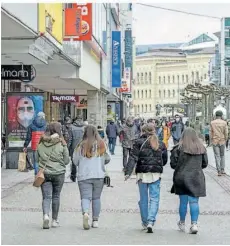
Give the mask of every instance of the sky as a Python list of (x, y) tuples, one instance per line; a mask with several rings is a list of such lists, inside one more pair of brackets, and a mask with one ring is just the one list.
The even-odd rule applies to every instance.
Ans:
[[(135, 3), (133, 10), (133, 22), (134, 36), (136, 36), (136, 45), (147, 44), (173, 43), (176, 42), (185, 42), (191, 39), (200, 34), (209, 32), (213, 33), (219, 31), (220, 31), (221, 24), (218, 19), (212, 19), (203, 17), (199, 17), (163, 10), (142, 6)], [(219, 17), (225, 17), (230, 16), (230, 2), (228, 3), (193, 3), (184, 3), (186, 4), (178, 3), (168, 3), (170, 4), (162, 3), (163, 4), (155, 3), (148, 3), (148, 4), (161, 7), (180, 10), (201, 14)]]

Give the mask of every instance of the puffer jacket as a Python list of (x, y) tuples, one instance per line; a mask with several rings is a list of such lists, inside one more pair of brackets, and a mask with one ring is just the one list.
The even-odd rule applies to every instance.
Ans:
[(45, 174), (54, 175), (58, 175), (62, 174), (66, 172), (66, 167), (69, 163), (69, 154), (68, 149), (66, 144), (63, 144), (58, 134), (54, 133), (56, 134), (54, 134), (50, 136), (43, 135), (41, 138), (40, 142), (37, 149), (37, 155), (39, 166), (39, 168), (44, 168), (45, 166)]
[(81, 142), (84, 132), (84, 128), (85, 126), (83, 121), (79, 121), (77, 120), (70, 126), (69, 131), (69, 142), (68, 144), (69, 148), (70, 156), (72, 156), (77, 145)]
[(133, 148), (131, 151), (127, 165), (125, 172), (125, 176), (126, 175), (130, 176), (132, 173), (135, 166), (136, 164), (136, 168), (135, 172), (138, 173), (163, 173), (163, 166), (167, 164), (168, 156), (167, 149), (164, 143), (160, 141), (159, 144), (159, 149), (155, 151), (152, 148), (149, 141), (147, 140), (148, 136), (144, 134), (139, 139), (135, 141)]
[(197, 155), (186, 153), (181, 149), (179, 149), (179, 145), (175, 145), (171, 152), (170, 162), (171, 168), (175, 170), (173, 177), (173, 185), (170, 193), (174, 193), (178, 195), (188, 195), (194, 197), (202, 197), (206, 196), (206, 190), (205, 177), (202, 169), (206, 168), (208, 164), (208, 159), (206, 151), (203, 154)]
[(27, 129), (27, 133), (24, 145), (24, 146), (26, 149), (31, 141), (31, 149), (35, 151), (36, 150), (39, 143), (41, 137), (44, 133), (46, 131), (47, 125), (45, 119), (42, 117), (37, 116), (32, 123)]

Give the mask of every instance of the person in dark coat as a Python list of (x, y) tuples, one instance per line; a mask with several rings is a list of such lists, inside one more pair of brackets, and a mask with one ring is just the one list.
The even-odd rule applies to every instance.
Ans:
[(180, 216), (180, 221), (178, 222), (178, 226), (181, 231), (185, 231), (185, 221), (187, 210), (187, 206), (189, 202), (190, 207), (191, 221), (190, 233), (195, 234), (198, 232), (197, 224), (199, 213), (199, 197), (206, 197), (206, 186), (205, 177), (202, 169), (206, 168), (208, 164), (208, 159), (206, 149), (193, 128), (188, 127), (184, 131), (181, 138), (180, 142), (172, 149), (171, 154), (171, 160), (170, 164), (172, 169), (174, 169), (173, 182), (173, 186), (170, 193), (174, 193), (179, 196), (180, 200), (179, 212)]
[(137, 176), (137, 182), (139, 187), (140, 199), (139, 204), (143, 228), (147, 230), (151, 234), (153, 231), (153, 227), (155, 222), (159, 207), (160, 193), (160, 189), (161, 175), (163, 172), (163, 166), (166, 165), (168, 157), (167, 149), (164, 143), (158, 140), (158, 138), (155, 132), (155, 127), (153, 123), (149, 123), (144, 125), (142, 129), (143, 133), (141, 137), (134, 142), (125, 171), (125, 180), (127, 180), (131, 175), (136, 164), (135, 172)]

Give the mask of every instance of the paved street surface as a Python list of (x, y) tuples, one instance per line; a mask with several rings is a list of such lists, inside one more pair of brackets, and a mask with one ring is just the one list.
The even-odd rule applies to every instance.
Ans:
[[(189, 244), (230, 244), (230, 177), (217, 177), (215, 169), (210, 167), (205, 171), (207, 184), (207, 197), (200, 200), (200, 206), (201, 214), (199, 222), (200, 227), (199, 234), (195, 235), (179, 232), (176, 225), (178, 218), (178, 197), (170, 193), (172, 182), (172, 171), (168, 164), (165, 169), (162, 181), (160, 209), (154, 233), (148, 234), (141, 230), (140, 214), (137, 203), (138, 199), (138, 192), (134, 177), (126, 182), (124, 182), (122, 170), (122, 160), (121, 147), (117, 146), (113, 159), (108, 168), (114, 188), (104, 188), (102, 200), (102, 211), (100, 221), (100, 228), (87, 231), (82, 230), (82, 216), (80, 210), (80, 200), (77, 184), (70, 182), (67, 176), (62, 193), (60, 219), (61, 227), (56, 229), (42, 230), (41, 194), (40, 190), (35, 188), (31, 185), (33, 173), (19, 173), (13, 170), (3, 170), (2, 175), (2, 219), (2, 244), (52, 244), (56, 244), (60, 245), (65, 244), (75, 245), (80, 244)], [(187, 223), (187, 230), (189, 227), (190, 219), (188, 216)], [(22, 175), (21, 181), (19, 181), (19, 175)], [(209, 152), (210, 162), (212, 156)], [(225, 165), (230, 165), (227, 161)], [(5, 179), (8, 175), (9, 179)]]

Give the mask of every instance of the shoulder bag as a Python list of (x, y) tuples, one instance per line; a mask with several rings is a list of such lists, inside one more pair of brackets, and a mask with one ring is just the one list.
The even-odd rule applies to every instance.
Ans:
[(47, 160), (46, 159), (46, 163), (43, 168), (41, 168), (35, 177), (35, 179), (33, 185), (33, 186), (38, 188), (44, 183), (45, 179), (44, 172), (46, 168), (47, 164), (48, 160), (49, 161), (54, 149), (55, 148), (53, 148)]

